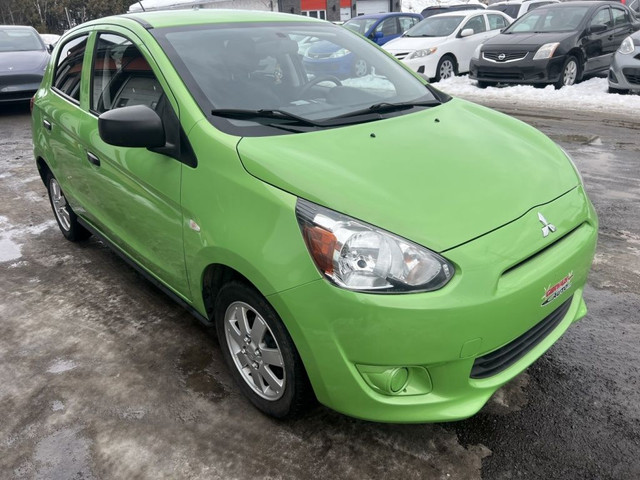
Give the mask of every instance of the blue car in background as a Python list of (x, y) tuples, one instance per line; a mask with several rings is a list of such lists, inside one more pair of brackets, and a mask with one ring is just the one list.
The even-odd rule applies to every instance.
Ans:
[[(362, 77), (369, 73), (370, 68), (364, 59), (358, 58), (351, 52), (328, 41), (319, 41), (312, 44), (310, 48), (304, 53), (303, 62), (307, 71), (317, 76), (334, 76), (341, 79), (352, 77)], [(343, 27), (347, 28), (366, 37), (381, 46), (388, 41), (399, 36), (419, 22), (424, 18), (419, 14), (395, 12), (358, 16), (344, 23)]]

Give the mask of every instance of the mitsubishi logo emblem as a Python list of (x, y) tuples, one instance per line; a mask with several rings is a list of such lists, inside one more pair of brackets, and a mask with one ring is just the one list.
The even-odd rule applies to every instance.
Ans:
[(544, 238), (548, 236), (550, 232), (554, 232), (556, 231), (556, 227), (552, 224), (548, 222), (544, 216), (539, 212), (538, 213), (538, 217), (539, 221), (543, 224), (542, 233)]
[(497, 60), (503, 61), (506, 57), (507, 56), (503, 53), (502, 53), (500, 54), (499, 54), (497, 58), (499, 59)]

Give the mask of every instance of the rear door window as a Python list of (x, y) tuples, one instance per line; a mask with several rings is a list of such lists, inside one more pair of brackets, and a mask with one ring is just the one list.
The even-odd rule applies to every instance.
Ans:
[(476, 34), (486, 31), (486, 27), (483, 15), (479, 15), (468, 20), (466, 24), (462, 27), (461, 31), (467, 29), (472, 29), (475, 35)]
[(75, 103), (80, 103), (82, 66), (86, 49), (88, 34), (85, 34), (67, 41), (61, 46), (55, 69), (53, 83), (53, 89)]
[(506, 20), (503, 16), (495, 14), (487, 14), (487, 16), (489, 24), (489, 29), (491, 30), (500, 29), (504, 28), (508, 26), (508, 24)]

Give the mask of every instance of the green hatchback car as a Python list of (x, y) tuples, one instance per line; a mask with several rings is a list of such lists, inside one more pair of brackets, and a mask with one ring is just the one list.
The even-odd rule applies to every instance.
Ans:
[[(597, 218), (573, 163), (562, 149), (537, 130), (498, 112), (442, 94), (366, 39), (326, 22), (287, 14), (204, 10), (123, 15), (90, 22), (68, 31), (58, 43), (33, 104), (34, 155), (60, 229), (67, 240), (80, 241), (94, 233), (207, 325), (216, 327), (223, 355), (242, 392), (262, 411), (279, 419), (296, 414), (314, 397), (328, 407), (351, 416), (382, 422), (424, 422), (460, 419), (474, 415), (500, 386), (519, 374), (548, 349), (586, 310), (582, 294), (596, 245)], [(300, 45), (310, 39), (330, 42), (368, 63), (369, 75), (345, 79), (305, 70)]]

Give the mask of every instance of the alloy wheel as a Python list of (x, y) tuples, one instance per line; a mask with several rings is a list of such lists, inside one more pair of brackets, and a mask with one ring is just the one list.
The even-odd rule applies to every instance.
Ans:
[(231, 304), (226, 311), (224, 321), (225, 334), (228, 347), (235, 365), (244, 380), (256, 394), (267, 400), (274, 401), (282, 397), (286, 386), (286, 376), (284, 365), (283, 355), (272, 331), (264, 319), (253, 307), (246, 303), (238, 301)]
[(61, 227), (66, 231), (70, 231), (71, 227), (71, 219), (68, 204), (64, 195), (56, 179), (52, 177), (49, 187), (49, 192), (54, 209), (55, 214)]
[(445, 79), (450, 78), (454, 76), (454, 66), (451, 60), (446, 59), (442, 62), (440, 66), (439, 75), (440, 79)]
[(568, 86), (575, 84), (577, 78), (577, 74), (578, 70), (577, 64), (574, 60), (570, 60), (565, 66), (563, 74), (563, 85)]

